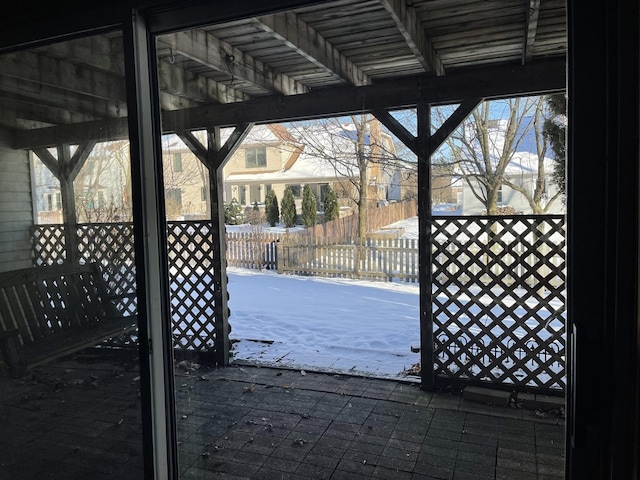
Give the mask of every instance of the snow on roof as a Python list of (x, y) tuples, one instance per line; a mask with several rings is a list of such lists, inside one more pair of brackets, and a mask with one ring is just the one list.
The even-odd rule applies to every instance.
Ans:
[(301, 149), (300, 155), (290, 168), (274, 172), (256, 173), (237, 173), (227, 176), (226, 180), (235, 182), (276, 183), (292, 183), (312, 180), (317, 181), (329, 181), (338, 178), (348, 178), (357, 175), (358, 170), (355, 143), (345, 132), (345, 128), (329, 125), (303, 127), (287, 133)]

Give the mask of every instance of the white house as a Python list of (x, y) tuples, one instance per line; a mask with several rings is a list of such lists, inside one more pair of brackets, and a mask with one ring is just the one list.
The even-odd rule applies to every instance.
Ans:
[[(498, 194), (498, 207), (508, 207), (516, 213), (531, 214), (533, 211), (525, 195), (507, 184), (523, 187), (532, 196), (538, 181), (543, 182), (544, 193), (543, 202), (549, 202), (548, 214), (561, 214), (565, 213), (565, 207), (558, 192), (558, 188), (552, 178), (555, 160), (546, 156), (543, 160), (544, 174), (543, 178), (538, 178), (539, 159), (533, 129), (532, 118), (525, 118), (522, 124), (517, 147), (505, 169), (503, 175), (505, 182), (500, 188)], [(455, 169), (460, 176), (456, 184), (459, 188), (457, 202), (462, 208), (462, 215), (479, 215), (486, 214), (485, 204), (479, 199), (476, 194), (482, 195), (486, 193), (482, 184), (470, 175), (476, 167), (470, 162), (463, 162)], [(491, 122), (490, 131), (490, 153), (492, 161), (497, 162), (504, 147), (504, 131), (506, 124), (506, 120), (496, 120)], [(482, 158), (478, 151), (476, 158)]]

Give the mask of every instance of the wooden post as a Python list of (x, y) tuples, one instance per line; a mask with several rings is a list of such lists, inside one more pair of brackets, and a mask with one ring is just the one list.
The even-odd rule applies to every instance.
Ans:
[(433, 321), (431, 233), (431, 167), (430, 163), (431, 151), (431, 105), (424, 103), (419, 103), (417, 109), (418, 135), (417, 141), (418, 159), (418, 191), (419, 233), (419, 281), (420, 303), (421, 375), (421, 388), (432, 392), (435, 387), (434, 356)]
[(66, 257), (66, 261), (70, 263), (77, 263), (79, 259), (78, 238), (77, 232), (78, 227), (74, 188), (73, 183), (95, 145), (97, 141), (91, 140), (77, 146), (75, 153), (71, 155), (70, 144), (61, 144), (57, 145), (58, 158), (56, 159), (47, 149), (41, 148), (34, 149), (34, 153), (38, 156), (43, 163), (60, 182), (64, 229)]

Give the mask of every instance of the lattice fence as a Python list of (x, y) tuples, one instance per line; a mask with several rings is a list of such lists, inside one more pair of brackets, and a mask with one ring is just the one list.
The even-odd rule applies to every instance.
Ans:
[(34, 260), (36, 265), (50, 265), (66, 261), (66, 245), (64, 235), (64, 227), (61, 225), (55, 225), (39, 225), (34, 227), (33, 232), (33, 246), (35, 255)]
[[(215, 317), (213, 307), (212, 256), (211, 252), (212, 246), (211, 227), (209, 222), (169, 222), (167, 240), (172, 319), (175, 345), (182, 349), (197, 350), (212, 349), (215, 343)], [(81, 224), (78, 228), (78, 253), (81, 260), (100, 263), (106, 280), (112, 291), (119, 299), (118, 308), (133, 315), (137, 313), (133, 225), (129, 223), (119, 224)], [(41, 225), (34, 228), (34, 241), (35, 261), (37, 265), (60, 263), (66, 258), (64, 225)], [(115, 339), (112, 343), (118, 345), (130, 343), (130, 338)]]
[(182, 349), (193, 350), (213, 349), (216, 343), (215, 328), (216, 319), (214, 310), (212, 250), (213, 242), (210, 222), (170, 222), (168, 226), (168, 246), (171, 310), (173, 322), (174, 343)]
[[(434, 217), (432, 228), (433, 317), (435, 370), (437, 376), (507, 384), (520, 387), (537, 387), (543, 390), (562, 390), (565, 386), (565, 248), (564, 217), (514, 216), (510, 217)], [(207, 222), (169, 222), (168, 236), (171, 300), (175, 344), (178, 348), (200, 350), (213, 348), (216, 342), (215, 329), (211, 225)], [(281, 238), (278, 247), (278, 264), (286, 269), (288, 264), (298, 274), (353, 277), (412, 282), (418, 280), (417, 241), (391, 241), (383, 243), (372, 240), (357, 253), (353, 245), (337, 246), (316, 242), (304, 245), (299, 242), (289, 252), (285, 247), (292, 239)], [(100, 262), (111, 287), (119, 293), (135, 292), (135, 270), (133, 260), (133, 232), (131, 224), (85, 224), (78, 227), (79, 258)], [(34, 247), (38, 264), (61, 262), (66, 257), (63, 225), (37, 226), (34, 233)], [(246, 249), (247, 238), (241, 238), (242, 248), (230, 245), (228, 259)], [(120, 306), (135, 314), (135, 301)], [(293, 267), (293, 256), (298, 263)]]
[[(103, 275), (115, 299), (115, 307), (124, 315), (137, 315), (136, 281), (135, 274), (133, 225), (129, 224), (103, 223), (105, 224), (80, 224), (76, 232), (77, 238), (77, 255), (81, 262), (94, 262), (100, 264)], [(63, 262), (67, 257), (64, 226), (60, 225), (42, 225), (35, 228), (34, 237), (35, 265), (49, 265)], [(132, 345), (137, 342), (137, 336), (133, 333), (106, 340), (105, 345), (123, 347)]]
[(511, 217), (460, 217), (434, 218), (432, 228), (433, 262), (433, 316), (435, 371), (437, 375), (553, 390), (563, 390), (566, 384), (565, 375), (565, 246), (564, 217), (515, 216)]

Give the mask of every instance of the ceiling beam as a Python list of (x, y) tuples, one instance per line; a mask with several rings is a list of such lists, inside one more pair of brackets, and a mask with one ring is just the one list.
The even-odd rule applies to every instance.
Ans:
[(418, 59), (427, 72), (433, 72), (439, 75), (444, 75), (445, 70), (441, 60), (431, 40), (426, 33), (413, 7), (407, 4), (406, 0), (379, 0), (394, 21), (412, 52)]
[(3, 120), (11, 119), (31, 121), (38, 123), (54, 125), (73, 123), (82, 123), (88, 121), (97, 119), (89, 115), (84, 115), (69, 111), (65, 109), (39, 105), (34, 102), (24, 102), (12, 97), (4, 97), (0, 95), (0, 110), (2, 113)]
[(522, 64), (530, 62), (533, 56), (533, 48), (536, 37), (540, 5), (540, 0), (527, 0), (527, 8), (526, 13), (524, 43), (522, 57)]
[(330, 73), (337, 78), (356, 86), (362, 86), (370, 83), (367, 75), (347, 58), (318, 32), (292, 12), (274, 14), (254, 19), (255, 24), (264, 31), (271, 33), (278, 39), (314, 65)]
[(229, 103), (249, 100), (248, 96), (234, 88), (220, 83), (201, 75), (186, 70), (177, 65), (165, 59), (158, 63), (158, 78), (160, 90), (165, 93), (188, 99), (200, 103), (209, 103), (214, 102)]
[(89, 115), (97, 117), (115, 117), (121, 114), (126, 114), (127, 103), (123, 101), (113, 101), (70, 92), (54, 86), (45, 85), (0, 74), (0, 97), (13, 99), (22, 102), (70, 111), (78, 114)]
[[(523, 65), (515, 65), (484, 67), (449, 73), (440, 77), (429, 75), (405, 78), (359, 87), (348, 86), (316, 89), (305, 95), (262, 97), (239, 103), (208, 105), (186, 109), (164, 112), (162, 118), (162, 132), (171, 132), (183, 129), (192, 130), (214, 126), (229, 127), (251, 123), (262, 124), (342, 115), (382, 109), (397, 109), (413, 107), (420, 102), (436, 105), (462, 103), (470, 99), (481, 98), (490, 99), (561, 92), (566, 88), (566, 60), (564, 56)], [(89, 138), (112, 139), (127, 138), (128, 127), (126, 118), (14, 132), (13, 147), (17, 149), (49, 146), (61, 143), (67, 143)]]
[(92, 68), (113, 73), (124, 77), (125, 73), (124, 68), (124, 59), (123, 40), (121, 36), (117, 36), (112, 38), (102, 35), (94, 35), (88, 37), (73, 39), (51, 44), (41, 47), (37, 47), (31, 50), (49, 57), (87, 65)]
[(117, 101), (126, 104), (126, 85), (123, 77), (109, 72), (95, 70), (87, 66), (49, 57), (28, 50), (17, 53), (4, 54), (0, 66), (0, 74), (19, 79), (33, 82), (47, 86), (52, 86), (62, 90), (80, 93), (87, 96), (107, 100)]
[(213, 35), (201, 30), (193, 29), (191, 30), (162, 36), (160, 45), (165, 45), (171, 49), (173, 54), (179, 54), (211, 69), (231, 75), (261, 88), (270, 93), (280, 93), (286, 95), (305, 93), (309, 90), (300, 83), (283, 74), (275, 74), (267, 65), (248, 54), (219, 39)]
[(177, 112), (165, 112), (163, 126), (170, 131), (182, 122), (186, 122), (190, 129), (203, 128), (213, 125), (227, 127), (250, 122), (260, 124), (344, 115), (380, 109), (398, 109), (416, 106), (420, 101), (435, 105), (461, 103), (471, 98), (503, 98), (563, 91), (566, 87), (566, 60), (564, 56), (523, 65), (509, 65), (473, 68), (449, 73), (445, 76), (426, 75), (397, 79), (360, 87), (347, 86), (316, 89), (307, 94), (287, 97), (275, 96), (256, 98), (243, 103), (200, 107)]

